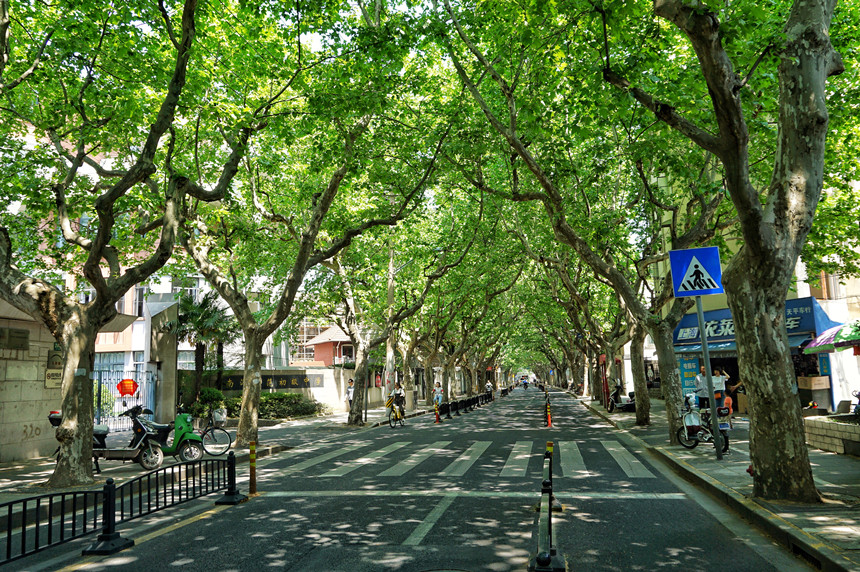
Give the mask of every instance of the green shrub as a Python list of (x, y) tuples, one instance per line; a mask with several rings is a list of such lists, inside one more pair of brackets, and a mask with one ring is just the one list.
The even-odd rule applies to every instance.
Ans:
[(188, 407), (188, 411), (195, 417), (204, 418), (208, 415), (209, 411), (222, 407), (225, 400), (223, 393), (219, 389), (208, 387), (201, 388), (199, 397), (197, 401), (193, 403)]
[[(329, 408), (323, 404), (298, 393), (263, 393), (260, 398), (259, 419), (282, 419), (290, 417), (297, 417), (327, 413)], [(241, 406), (241, 396), (225, 399), (225, 405), (229, 417), (235, 418), (239, 417)]]
[(232, 397), (225, 400), (225, 406), (228, 413), (228, 417), (234, 418), (238, 418), (240, 413), (242, 397)]

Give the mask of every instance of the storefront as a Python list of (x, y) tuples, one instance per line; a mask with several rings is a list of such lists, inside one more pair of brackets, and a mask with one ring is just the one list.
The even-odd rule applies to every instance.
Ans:
[[(799, 387), (798, 395), (802, 403), (816, 401), (821, 408), (833, 409), (830, 380), (830, 363), (828, 354), (804, 355), (800, 349), (822, 331), (838, 324), (830, 319), (813, 297), (786, 300), (785, 316), (788, 339)], [(712, 369), (717, 368), (726, 372), (730, 385), (739, 380), (734, 324), (730, 310), (726, 308), (703, 313)], [(695, 391), (695, 381), (702, 359), (702, 345), (696, 314), (686, 314), (672, 335), (681, 374), (683, 394)]]

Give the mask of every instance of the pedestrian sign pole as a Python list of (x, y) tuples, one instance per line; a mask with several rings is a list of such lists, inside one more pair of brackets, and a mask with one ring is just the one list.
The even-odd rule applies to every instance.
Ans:
[(695, 296), (696, 301), (698, 321), (705, 371), (706, 387), (708, 392), (711, 415), (711, 426), (718, 460), (722, 460), (722, 436), (719, 430), (719, 422), (710, 364), (710, 357), (701, 296), (706, 295), (724, 293), (721, 281), (721, 267), (719, 257), (719, 249), (714, 246), (694, 249), (676, 250), (669, 252), (674, 291), (676, 297), (688, 297)]

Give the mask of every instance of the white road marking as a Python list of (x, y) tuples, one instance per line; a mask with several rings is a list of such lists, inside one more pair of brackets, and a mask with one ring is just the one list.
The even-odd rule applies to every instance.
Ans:
[(492, 441), (477, 441), (471, 446), (445, 469), (439, 475), (446, 476), (463, 476), (486, 450), (491, 445)]
[[(279, 475), (287, 475), (307, 469), (318, 464), (353, 451), (368, 445), (364, 443), (344, 446), (325, 454), (316, 456), (295, 465), (278, 470)], [(305, 452), (304, 449), (298, 452)]]
[(499, 476), (502, 477), (522, 477), (526, 475), (533, 445), (532, 441), (517, 441), (514, 446), (508, 458), (506, 463)]
[[(263, 491), (263, 496), (267, 498), (316, 498), (339, 497), (416, 497), (435, 498), (448, 496), (453, 493), (436, 490), (389, 490), (379, 489), (373, 490), (288, 491)], [(575, 500), (689, 500), (688, 496), (683, 493), (616, 492), (607, 491), (605, 492), (582, 492), (578, 493), (554, 492), (554, 496), (560, 501)], [(468, 491), (464, 490), (456, 491), (456, 496), (460, 498), (502, 498), (523, 499), (529, 502), (536, 502), (540, 500), (540, 492), (538, 488), (534, 491)]]
[(558, 446), (560, 457), (559, 461), (562, 476), (568, 477), (585, 478), (592, 476), (585, 466), (584, 460), (576, 442), (564, 441), (559, 441)]
[(617, 441), (601, 441), (602, 444), (619, 465), (628, 477), (633, 478), (656, 478), (654, 474), (650, 471), (630, 452)]
[(447, 493), (435, 507), (431, 511), (422, 522), (403, 543), (403, 545), (410, 546), (418, 546), (424, 538), (438, 521), (447, 509), (454, 501), (457, 496), (457, 493)]
[(428, 458), (443, 451), (445, 447), (451, 443), (451, 441), (438, 441), (415, 453), (408, 458), (399, 462), (394, 466), (382, 472), (379, 476), (383, 477), (394, 476), (401, 476)]
[(366, 456), (355, 459), (319, 476), (322, 477), (338, 477), (343, 476), (392, 452), (411, 444), (411, 442), (396, 442), (382, 449), (372, 452)]

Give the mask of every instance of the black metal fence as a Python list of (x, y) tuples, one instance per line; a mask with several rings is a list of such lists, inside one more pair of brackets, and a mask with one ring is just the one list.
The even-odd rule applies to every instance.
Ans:
[[(101, 530), (105, 532), (115, 525), (222, 490), (226, 490), (225, 498), (217, 502), (224, 504), (234, 504), (245, 499), (236, 489), (235, 456), (231, 450), (227, 459), (209, 459), (166, 466), (115, 487), (111, 479), (102, 490), (65, 492), (41, 495), (0, 504), (0, 566), (43, 550)], [(112, 502), (105, 503), (106, 498)]]

